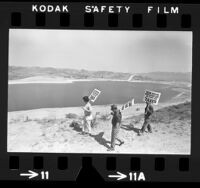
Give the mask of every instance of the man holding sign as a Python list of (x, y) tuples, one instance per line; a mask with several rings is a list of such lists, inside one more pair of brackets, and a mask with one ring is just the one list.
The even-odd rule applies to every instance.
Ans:
[[(88, 135), (88, 134), (91, 135), (91, 130), (92, 126), (94, 123), (94, 119), (92, 113), (92, 107), (90, 103), (90, 101), (94, 102), (97, 98), (100, 95), (101, 91), (97, 89), (94, 89), (92, 93), (91, 93), (89, 97), (84, 95), (83, 100), (85, 104), (84, 108), (83, 106), (82, 108), (84, 112), (83, 124), (82, 133)], [(96, 119), (96, 116), (95, 117)]]
[(146, 90), (144, 96), (144, 100), (146, 103), (144, 118), (144, 122), (142, 127), (140, 131), (139, 130), (139, 134), (140, 136), (142, 132), (143, 134), (147, 128), (148, 132), (152, 133), (152, 129), (150, 124), (151, 120), (151, 117), (154, 111), (154, 109), (152, 105), (153, 104), (157, 105), (160, 98), (161, 93), (148, 90)]
[(141, 135), (141, 133), (144, 133), (146, 129), (147, 129), (149, 133), (152, 133), (152, 129), (150, 124), (152, 113), (153, 115), (154, 110), (152, 105), (148, 102), (146, 102), (145, 112), (144, 117), (144, 122), (142, 127), (140, 131), (139, 130), (139, 135)]
[(85, 96), (82, 98), (85, 104), (84, 108), (83, 106), (82, 108), (84, 112), (83, 124), (82, 133), (85, 134), (90, 135), (91, 133), (91, 124), (93, 119), (92, 112), (92, 107), (89, 101), (89, 97), (87, 96)]

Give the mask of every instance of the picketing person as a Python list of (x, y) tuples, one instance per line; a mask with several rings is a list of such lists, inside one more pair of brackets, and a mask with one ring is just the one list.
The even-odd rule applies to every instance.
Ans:
[(146, 130), (146, 128), (148, 132), (151, 133), (152, 133), (152, 128), (150, 124), (151, 122), (151, 118), (154, 111), (154, 109), (152, 105), (150, 104), (152, 103), (146, 102), (146, 104), (144, 116), (144, 122), (142, 127), (141, 130), (140, 129), (138, 135), (142, 135)]
[[(112, 122), (111, 140), (110, 149), (109, 147), (108, 151), (114, 151), (115, 149), (116, 142), (118, 141), (120, 143), (117, 145), (121, 146), (123, 143), (124, 145), (124, 141), (120, 136), (120, 129), (122, 121), (122, 114), (120, 110), (115, 103), (114, 105), (111, 105), (111, 113), (112, 117), (111, 124)], [(94, 117), (93, 119), (92, 110), (92, 106), (90, 103), (90, 97), (86, 96), (85, 96), (82, 98), (85, 104), (84, 108), (83, 106), (82, 108), (84, 112), (83, 125), (82, 130), (82, 134), (87, 135), (91, 135), (92, 124)], [(146, 132), (146, 130), (150, 133), (152, 133), (152, 128), (150, 124), (151, 122), (152, 114), (154, 113), (154, 109), (151, 103), (147, 101), (146, 100), (146, 105), (144, 115), (144, 122), (142, 128), (139, 130), (138, 135), (143, 135), (144, 132)]]
[(83, 99), (83, 100), (85, 104), (84, 108), (83, 106), (82, 108), (84, 112), (83, 124), (82, 133), (88, 135), (92, 134), (91, 133), (91, 126), (93, 118), (92, 111), (92, 107), (90, 103), (90, 100), (88, 96), (84, 96)]

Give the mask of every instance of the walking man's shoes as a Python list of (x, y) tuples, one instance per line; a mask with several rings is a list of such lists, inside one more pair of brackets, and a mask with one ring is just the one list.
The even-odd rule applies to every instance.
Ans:
[(112, 147), (111, 147), (106, 151), (113, 151), (116, 150)]

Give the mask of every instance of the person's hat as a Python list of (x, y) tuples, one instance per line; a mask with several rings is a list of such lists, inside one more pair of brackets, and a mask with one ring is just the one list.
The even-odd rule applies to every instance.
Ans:
[(111, 106), (111, 110), (113, 110), (117, 109), (117, 105), (113, 104)]

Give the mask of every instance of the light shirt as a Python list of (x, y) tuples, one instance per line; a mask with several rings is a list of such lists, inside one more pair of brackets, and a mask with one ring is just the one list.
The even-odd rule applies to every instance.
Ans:
[(84, 115), (86, 116), (90, 116), (92, 113), (92, 107), (90, 103), (88, 102), (84, 107)]

